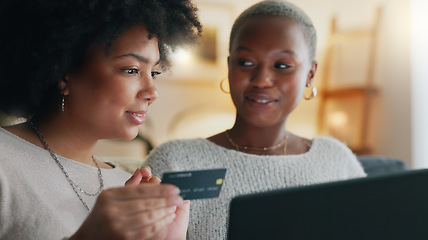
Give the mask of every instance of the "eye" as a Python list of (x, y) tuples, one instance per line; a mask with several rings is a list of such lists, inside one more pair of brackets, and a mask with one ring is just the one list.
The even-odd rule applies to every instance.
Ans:
[(153, 79), (156, 77), (156, 76), (161, 74), (162, 73), (158, 71), (154, 71), (150, 73), (152, 74), (151, 75)]
[(242, 66), (247, 67), (254, 66), (254, 63), (250, 61), (242, 59), (239, 59), (238, 62), (239, 65)]
[(275, 68), (280, 69), (285, 69), (291, 67), (288, 65), (280, 63), (276, 63), (274, 66)]
[(122, 69), (124, 72), (130, 75), (134, 75), (139, 74), (139, 70), (134, 68), (132, 69)]

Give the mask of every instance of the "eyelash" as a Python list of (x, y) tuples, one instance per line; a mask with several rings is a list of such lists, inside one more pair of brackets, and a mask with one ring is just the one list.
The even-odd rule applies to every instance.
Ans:
[[(276, 63), (274, 66), (276, 67), (274, 68), (285, 69), (290, 68), (290, 66), (289, 65), (280, 63)], [(278, 67), (280, 66), (286, 66), (284, 67)]]
[[(250, 67), (254, 66), (254, 63), (250, 61), (242, 59), (240, 59), (239, 61), (238, 59), (238, 64), (243, 67)], [(285, 69), (290, 68), (290, 66), (286, 64), (280, 63), (276, 63), (275, 62), (274, 67), (280, 69)]]
[[(124, 72), (130, 75), (134, 75), (139, 74), (139, 70), (137, 69), (123, 69)], [(157, 77), (156, 76), (161, 74), (162, 73), (158, 71), (155, 71), (151, 72), (152, 79), (153, 78)]]
[[(255, 65), (250, 61), (242, 59), (239, 59), (238, 62), (239, 65), (245, 67), (249, 67)], [(249, 64), (251, 65), (246, 65)]]
[(134, 75), (139, 73), (139, 70), (137, 69), (122, 69), (124, 72), (130, 75)]
[(153, 79), (157, 77), (156, 76), (161, 74), (161, 72), (157, 71), (153, 71), (155, 72), (151, 72), (151, 75)]

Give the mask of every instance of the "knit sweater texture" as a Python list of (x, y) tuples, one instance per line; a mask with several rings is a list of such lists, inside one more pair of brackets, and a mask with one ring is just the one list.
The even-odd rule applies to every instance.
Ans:
[(191, 208), (188, 235), (188, 239), (196, 240), (207, 239), (226, 239), (229, 204), (232, 198), (239, 195), (327, 182), (362, 177), (366, 175), (361, 165), (348, 147), (334, 138), (326, 137), (315, 137), (308, 152), (297, 155), (263, 155), (248, 154), (219, 146), (208, 140), (200, 138), (196, 139), (176, 140), (165, 143), (154, 149), (148, 157), (145, 164), (150, 166), (154, 175), (161, 177), (164, 171), (181, 171), (217, 168), (226, 168), (227, 172), (219, 198), (195, 200), (191, 201)]
[[(0, 239), (5, 240), (36, 239), (48, 240), (52, 239), (59, 240), (70, 236), (77, 231), (89, 213), (75, 193), (63, 173), (47, 151), (5, 130), (0, 127)], [(89, 192), (97, 192), (99, 187), (98, 172), (97, 168), (68, 159), (57, 155), (59, 160), (69, 174), (71, 179), (83, 189)], [(131, 175), (117, 167), (110, 169), (102, 169), (105, 189), (117, 186), (123, 186), (125, 182)], [(97, 198), (81, 194), (82, 197), (91, 210)]]

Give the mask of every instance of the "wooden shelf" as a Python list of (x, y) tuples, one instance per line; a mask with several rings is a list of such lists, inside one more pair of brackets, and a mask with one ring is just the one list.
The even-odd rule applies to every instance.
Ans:
[(376, 88), (372, 87), (351, 87), (347, 88), (321, 91), (321, 95), (326, 98), (344, 98), (363, 97), (369, 95), (375, 94), (379, 91)]
[(360, 148), (351, 147), (352, 152), (356, 155), (360, 156), (363, 155), (369, 155), (373, 153), (373, 150), (371, 148), (367, 147), (358, 147)]
[[(374, 87), (374, 68), (376, 56), (377, 39), (380, 15), (380, 9), (377, 9), (374, 21), (373, 26), (365, 29), (353, 30), (338, 30), (335, 17), (331, 20), (330, 33), (326, 48), (325, 59), (323, 62), (324, 69), (321, 81), (323, 86), (320, 90), (320, 101), (318, 118), (317, 122), (318, 132), (322, 134), (331, 134), (335, 137), (333, 133), (329, 132), (329, 125), (328, 120), (331, 109), (326, 106), (332, 102), (340, 103), (342, 108), (353, 111), (352, 107), (358, 104), (361, 108), (358, 113), (354, 113), (353, 121), (357, 124), (348, 123), (350, 128), (356, 129), (355, 133), (351, 136), (353, 146), (349, 146), (355, 154), (359, 155), (368, 154), (373, 151), (371, 146), (369, 146), (368, 136), (371, 108), (374, 95), (378, 94), (378, 89)], [(337, 60), (337, 56), (334, 52), (343, 44), (348, 44), (354, 41), (363, 41), (367, 42), (367, 47), (363, 50), (367, 50), (368, 58), (364, 63), (367, 67), (363, 77), (357, 86), (341, 87), (331, 83), (331, 78), (334, 77), (338, 70), (334, 65)], [(341, 101), (345, 99), (358, 100), (356, 101)], [(349, 63), (353, 59), (346, 59)]]

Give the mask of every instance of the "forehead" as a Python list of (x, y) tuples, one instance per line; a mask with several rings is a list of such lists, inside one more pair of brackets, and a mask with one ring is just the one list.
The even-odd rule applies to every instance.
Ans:
[(148, 50), (156, 51), (159, 56), (158, 41), (157, 37), (150, 35), (144, 26), (137, 25), (129, 28), (120, 33), (116, 39), (112, 42), (111, 49), (111, 53), (118, 52), (127, 52), (136, 51), (136, 50), (145, 48)]
[(256, 16), (248, 18), (244, 21), (237, 31), (233, 39), (231, 39), (231, 51), (235, 48), (240, 44), (250, 43), (254, 43), (264, 45), (268, 45), (274, 43), (301, 42), (305, 42), (304, 34), (299, 24), (293, 20), (288, 18), (277, 16)]
[(96, 63), (118, 59), (118, 57), (125, 56), (140, 56), (144, 57), (146, 63), (157, 63), (160, 57), (157, 37), (150, 35), (147, 31), (144, 26), (133, 26), (125, 30), (118, 34), (116, 38), (101, 44), (95, 44), (89, 48), (86, 60), (86, 64)]

